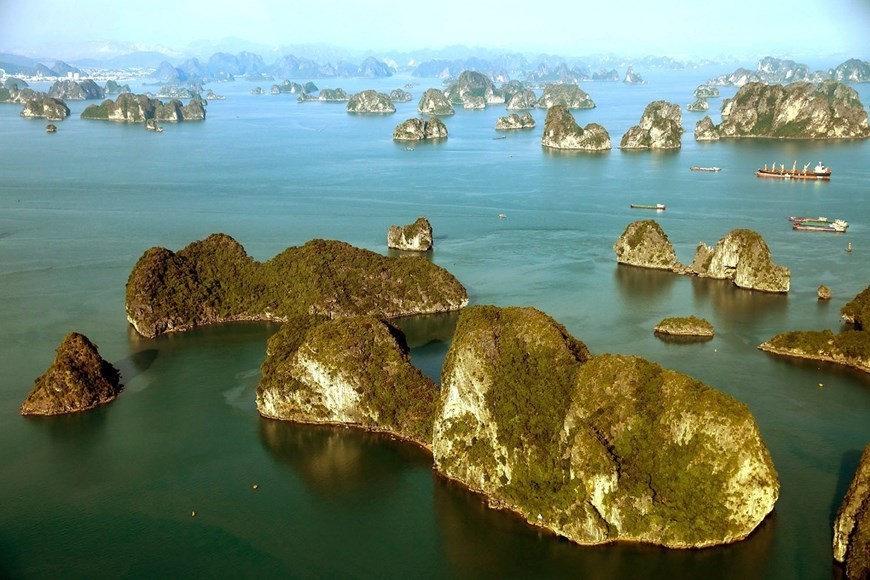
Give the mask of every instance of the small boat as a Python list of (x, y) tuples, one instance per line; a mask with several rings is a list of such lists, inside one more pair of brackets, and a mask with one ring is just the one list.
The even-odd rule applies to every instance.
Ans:
[(630, 207), (636, 209), (644, 209), (657, 210), (661, 211), (666, 209), (666, 206), (663, 204), (654, 204), (656, 205), (648, 204), (631, 204)]
[(507, 216), (503, 213), (499, 213), (498, 216), (499, 219), (505, 219), (506, 217)]
[(715, 166), (709, 167), (690, 166), (690, 170), (693, 171), (697, 171), (716, 172), (720, 171), (720, 168)]
[(801, 170), (796, 168), (796, 160), (791, 169), (786, 169), (782, 163), (777, 169), (775, 162), (769, 170), (766, 164), (764, 168), (760, 168), (754, 173), (758, 177), (788, 179), (811, 180), (829, 180), (831, 177), (831, 169), (820, 162), (810, 171), (808, 162)]

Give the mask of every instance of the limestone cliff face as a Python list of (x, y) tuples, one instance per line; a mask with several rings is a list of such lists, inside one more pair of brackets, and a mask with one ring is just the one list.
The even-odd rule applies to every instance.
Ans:
[(450, 102), (440, 90), (433, 88), (429, 88), (422, 96), (418, 104), (418, 112), (422, 114), (437, 115), (451, 115), (455, 113), (454, 109)]
[(402, 226), (391, 225), (388, 231), (387, 240), (388, 248), (411, 251), (425, 252), (431, 250), (433, 245), (433, 233), (431, 225), (426, 218), (421, 216), (414, 223)]
[(83, 81), (63, 80), (56, 81), (48, 91), (48, 96), (64, 100), (77, 100), (100, 99), (105, 98), (105, 90), (97, 85), (93, 80), (88, 79)]
[(401, 103), (410, 102), (413, 97), (409, 92), (399, 88), (391, 91), (389, 96), (391, 103)]
[(492, 81), (486, 76), (478, 72), (465, 70), (461, 73), (455, 82), (450, 84), (444, 93), (445, 98), (453, 105), (461, 105), (467, 109), (481, 109), (490, 104), (501, 104), (505, 102), (504, 96), (496, 90)]
[(694, 112), (705, 112), (709, 110), (709, 105), (706, 98), (699, 98), (687, 106), (687, 110)]
[(817, 85), (805, 82), (793, 83), (786, 86), (749, 83), (742, 87), (733, 98), (725, 100), (722, 107), (722, 123), (717, 127), (721, 137), (767, 137), (817, 139), (870, 138), (870, 124), (867, 112), (854, 89), (836, 81), (826, 81)]
[(164, 103), (158, 99), (149, 97), (141, 94), (122, 93), (114, 101), (107, 99), (99, 105), (91, 105), (84, 109), (81, 115), (82, 119), (92, 119), (131, 123), (143, 123), (150, 119), (168, 122), (179, 122), (187, 120), (205, 120), (205, 101), (195, 96), (186, 107), (181, 101), (174, 99)]
[(59, 121), (63, 120), (69, 116), (70, 111), (66, 104), (60, 99), (49, 97), (44, 97), (40, 99), (33, 99), (26, 102), (24, 108), (20, 115), (27, 118), (43, 118), (53, 121)]
[(696, 98), (718, 98), (720, 95), (719, 89), (717, 87), (706, 84), (697, 86), (693, 94)]
[(646, 84), (646, 81), (637, 73), (633, 71), (633, 66), (629, 66), (629, 67), (623, 80), (623, 83), (628, 84)]
[(841, 308), (841, 314), (843, 319), (847, 322), (854, 325), (858, 330), (870, 330), (870, 284), (863, 291)]
[(133, 268), (126, 286), (126, 309), (128, 320), (141, 335), (148, 337), (214, 323), (243, 320), (284, 320), (295, 314), (318, 314), (332, 318), (365, 315), (387, 318), (458, 310), (468, 304), (467, 290), (449, 272), (422, 257), (390, 258), (337, 241), (313, 240), (302, 246), (288, 248), (265, 263), (255, 262), (234, 239), (223, 234), (215, 234), (193, 243), (176, 253), (164, 248), (152, 248), (145, 252)]
[(431, 441), (433, 414), (438, 391), (437, 386), (410, 363), (404, 339), (399, 331), (374, 318), (356, 317), (327, 321), (313, 317), (293, 317), (269, 340), (266, 358), (262, 366), (262, 379), (257, 390), (257, 408), (261, 415), (272, 418), (307, 423), (338, 423), (354, 425), (373, 430), (386, 431), (413, 441), (428, 448)]
[(520, 115), (513, 113), (507, 116), (500, 117), (496, 120), (495, 129), (498, 130), (511, 130), (530, 129), (535, 127), (535, 123), (534, 119), (528, 111)]
[(491, 503), (515, 511), (528, 521), (582, 544), (597, 544), (621, 540), (647, 542), (677, 548), (712, 546), (744, 539), (772, 510), (780, 489), (771, 459), (747, 407), (689, 377), (636, 357), (609, 355), (591, 356), (584, 345), (548, 316), (531, 308), (503, 308), (479, 306), (463, 310), (442, 373), (441, 398), (435, 420), (432, 449), (437, 470), (488, 496)]
[(55, 360), (46, 372), (36, 379), (34, 387), (20, 407), (20, 414), (25, 415), (58, 415), (85, 411), (114, 400), (121, 390), (119, 371), (100, 356), (97, 347), (86, 336), (76, 333), (69, 333), (58, 348)]
[(394, 113), (396, 109), (388, 95), (372, 90), (365, 90), (350, 97), (347, 106), (348, 113), (364, 113), (387, 114)]
[(603, 151), (611, 149), (611, 143), (609, 135), (604, 127), (595, 123), (589, 123), (584, 129), (579, 126), (565, 105), (552, 105), (547, 113), (541, 142), (543, 146), (557, 149), (591, 151)]
[(694, 131), (694, 136), (697, 141), (718, 141), (720, 137), (719, 133), (709, 116), (705, 116), (704, 118), (696, 123)]
[(694, 271), (699, 275), (712, 278), (732, 280), (738, 287), (769, 292), (788, 292), (790, 287), (790, 273), (788, 268), (772, 263), (770, 250), (760, 234), (748, 229), (737, 229), (730, 232), (720, 240), (712, 251), (707, 247), (699, 247), (698, 252), (704, 256), (693, 263), (698, 269)]
[(678, 266), (675, 250), (672, 244), (659, 224), (653, 220), (641, 220), (630, 223), (615, 243), (613, 247), (616, 254), (618, 263), (649, 268), (671, 270)]
[(841, 82), (870, 82), (870, 62), (865, 61), (858, 59), (849, 59), (829, 71), (829, 76), (834, 80)]
[(865, 579), (870, 577), (870, 445), (868, 445), (861, 456), (857, 470), (840, 507), (834, 524), (833, 555), (835, 560), (845, 564), (846, 577), (850, 579)]
[(506, 107), (507, 110), (526, 110), (535, 108), (537, 100), (537, 97), (532, 89), (525, 89), (512, 95), (507, 102)]
[(446, 139), (448, 135), (447, 129), (444, 123), (435, 116), (427, 120), (416, 118), (409, 119), (398, 125), (394, 130), (393, 135), (393, 139), (399, 141), (412, 141)]
[(315, 101), (320, 102), (331, 102), (336, 103), (349, 101), (350, 97), (344, 89), (338, 88), (334, 89), (328, 88), (323, 88), (316, 95), (306, 90), (299, 94), (296, 101), (301, 102)]
[(619, 147), (625, 149), (676, 149), (681, 147), (681, 137), (683, 130), (681, 122), (681, 111), (679, 105), (662, 101), (654, 101), (646, 107), (641, 117), (640, 124), (632, 127), (624, 134)]
[(561, 105), (568, 109), (587, 109), (596, 107), (594, 102), (588, 94), (575, 84), (547, 84), (542, 95), (536, 103), (536, 107), (549, 109), (557, 105)]

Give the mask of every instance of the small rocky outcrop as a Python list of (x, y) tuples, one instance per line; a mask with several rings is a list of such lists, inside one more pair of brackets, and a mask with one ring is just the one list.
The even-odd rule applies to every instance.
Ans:
[(416, 118), (409, 119), (398, 125), (394, 130), (393, 135), (393, 139), (399, 141), (409, 141), (432, 140), (444, 139), (448, 136), (446, 127), (442, 121), (435, 116), (427, 120)]
[(718, 141), (720, 137), (718, 130), (709, 116), (706, 116), (695, 124), (694, 135), (696, 141)]
[(450, 102), (440, 90), (433, 88), (429, 88), (422, 96), (418, 104), (418, 111), (420, 114), (437, 115), (451, 115), (455, 113), (453, 106)]
[(151, 338), (167, 332), (182, 331), (208, 324), (245, 320), (282, 321), (295, 314), (316, 314), (334, 318), (363, 315), (385, 318), (453, 311), (464, 307), (468, 301), (467, 291), (452, 274), (423, 257), (388, 257), (338, 241), (313, 240), (302, 246), (288, 248), (267, 262), (258, 262), (249, 257), (242, 246), (232, 238), (223, 234), (215, 234), (203, 240), (192, 243), (177, 253), (158, 246), (147, 250), (132, 269), (126, 285), (126, 310), (128, 320), (141, 335)]
[(57, 126), (53, 124), (48, 124), (45, 129), (46, 133), (56, 133), (57, 131)]
[(698, 112), (705, 112), (709, 110), (709, 105), (706, 98), (697, 98), (695, 101), (687, 106), (687, 111)]
[(413, 98), (411, 93), (400, 88), (391, 90), (389, 97), (393, 103), (401, 103), (410, 102)]
[(655, 334), (686, 337), (714, 337), (714, 330), (712, 324), (707, 320), (692, 315), (688, 317), (670, 317), (664, 319), (654, 327)]
[(42, 97), (44, 98), (30, 100), (26, 102), (20, 116), (27, 118), (44, 118), (51, 121), (61, 121), (69, 117), (70, 111), (66, 104), (62, 100), (52, 97)]
[(722, 138), (761, 137), (819, 139), (870, 138), (870, 124), (867, 113), (855, 89), (835, 81), (826, 81), (817, 85), (805, 82), (791, 84), (786, 86), (749, 83), (743, 86), (733, 98), (725, 100), (722, 107), (722, 121), (717, 130)]
[(466, 70), (461, 73), (455, 82), (450, 84), (444, 92), (445, 97), (452, 105), (461, 105), (467, 109), (481, 109), (491, 104), (503, 104), (505, 100), (504, 96), (496, 89), (492, 81), (486, 76), (478, 72)]
[(421, 216), (414, 223), (403, 226), (391, 225), (388, 231), (387, 240), (387, 244), (388, 248), (410, 251), (426, 252), (432, 249), (433, 245), (433, 233), (431, 225), (427, 219)]
[(286, 80), (283, 83), (274, 85), (272, 86), (270, 91), (272, 95), (285, 94), (299, 94), (304, 92), (303, 86), (299, 83)]
[(681, 147), (681, 136), (683, 132), (681, 121), (681, 111), (679, 105), (662, 101), (654, 101), (645, 108), (639, 124), (630, 128), (623, 136), (620, 145), (621, 149), (676, 149)]
[(104, 93), (107, 95), (112, 94), (117, 94), (133, 92), (128, 84), (120, 84), (114, 80), (111, 79), (106, 82), (104, 89)]
[(854, 327), (835, 334), (831, 330), (815, 331), (794, 331), (781, 333), (759, 345), (758, 349), (778, 355), (829, 362), (846, 366), (870, 373), (870, 331), (866, 330), (867, 321), (870, 320), (870, 285), (840, 309), (842, 317)]
[(700, 99), (701, 98), (705, 99), (710, 98), (717, 98), (721, 95), (718, 87), (712, 86), (708, 84), (704, 84), (697, 87), (693, 93), (693, 96)]
[(506, 108), (508, 110), (527, 110), (535, 108), (537, 103), (537, 97), (532, 89), (528, 88), (512, 94), (507, 101)]
[(309, 316), (295, 316), (286, 322), (278, 332), (269, 339), (256, 399), (258, 412), (265, 417), (305, 423), (349, 424), (371, 430), (388, 432), (428, 448), (431, 444), (433, 417), (438, 391), (437, 386), (410, 363), (407, 345), (400, 331), (374, 318), (368, 317), (354, 317), (332, 320)]
[(561, 105), (568, 109), (590, 109), (596, 106), (594, 102), (588, 94), (575, 84), (547, 84), (544, 89), (543, 93), (536, 103), (537, 108), (542, 108), (549, 109), (557, 105)]
[(63, 100), (78, 100), (101, 99), (105, 97), (105, 91), (92, 80), (88, 79), (81, 81), (76, 81), (75, 80), (59, 80), (54, 83), (48, 91), (48, 96)]
[(788, 268), (774, 264), (768, 247), (761, 235), (749, 229), (735, 229), (719, 240), (716, 246), (712, 249), (704, 244), (699, 244), (692, 267), (694, 273), (703, 277), (732, 280), (738, 287), (766, 292), (783, 293), (788, 292), (790, 287), (790, 273)]
[(634, 72), (633, 68), (634, 67), (630, 65), (627, 70), (625, 77), (623, 79), (623, 83), (628, 84), (646, 84), (646, 81), (639, 74)]
[(864, 450), (859, 461), (858, 467), (839, 509), (834, 524), (833, 552), (834, 560), (845, 565), (845, 573), (847, 580), (870, 579), (870, 444)]
[(604, 151), (612, 149), (609, 133), (601, 125), (594, 123), (589, 123), (584, 129), (579, 126), (565, 105), (554, 105), (549, 108), (546, 118), (541, 142), (544, 147), (566, 150), (593, 151)]
[(741, 403), (685, 375), (637, 357), (604, 354), (595, 356), (560, 324), (537, 309), (475, 306), (462, 311), (442, 370), (439, 406), (435, 415), (432, 449), (437, 471), (487, 496), (490, 504), (512, 510), (529, 522), (581, 544), (599, 544), (616, 541), (646, 542), (674, 548), (705, 547), (738, 541), (749, 535), (773, 509), (780, 489), (772, 461), (749, 410)]
[(74, 332), (68, 334), (57, 349), (55, 360), (45, 373), (36, 379), (34, 386), (20, 407), (21, 415), (58, 415), (85, 411), (114, 400), (121, 390), (119, 371), (100, 356), (96, 345), (83, 335)]
[(500, 117), (496, 120), (495, 129), (498, 130), (508, 130), (531, 129), (535, 127), (535, 121), (531, 114), (527, 111), (521, 115), (514, 113), (504, 117)]
[(335, 89), (325, 88), (316, 93), (304, 91), (298, 95), (297, 101), (301, 103), (310, 101), (315, 102), (326, 102), (333, 103), (348, 102), (350, 97), (344, 89), (339, 88)]
[(826, 301), (831, 299), (831, 293), (830, 288), (824, 285), (820, 285), (818, 288), (817, 293), (818, 300)]
[(348, 113), (373, 114), (390, 114), (396, 111), (395, 107), (389, 96), (383, 93), (379, 93), (374, 90), (365, 90), (350, 97), (347, 106)]
[(679, 266), (674, 248), (661, 226), (654, 220), (640, 220), (629, 224), (613, 246), (618, 263), (647, 268), (673, 270)]

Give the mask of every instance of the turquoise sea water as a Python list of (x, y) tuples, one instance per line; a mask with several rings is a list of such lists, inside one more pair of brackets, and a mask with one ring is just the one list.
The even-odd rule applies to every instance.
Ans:
[[(228, 99), (209, 103), (206, 122), (166, 125), (164, 133), (78, 118), (86, 103), (70, 103), (73, 114), (50, 136), (42, 122), (19, 118), (20, 105), (0, 105), (0, 370), (0, 577), (363, 577), (826, 578), (840, 575), (831, 558), (832, 520), (870, 433), (870, 379), (864, 374), (826, 364), (777, 359), (754, 348), (781, 330), (840, 328), (839, 308), (870, 283), (870, 141), (816, 143), (768, 141), (696, 143), (691, 132), (702, 114), (683, 112), (684, 143), (680, 152), (577, 154), (549, 153), (539, 146), (545, 111), (533, 111), (537, 129), (505, 135), (492, 129), (502, 107), (445, 117), (450, 137), (443, 143), (404, 145), (391, 141), (393, 127), (416, 114), (417, 99), (437, 79), (315, 80), (320, 87), (390, 90), (415, 81), (414, 99), (389, 116), (349, 116), (342, 104), (296, 103), (295, 96), (253, 96), (245, 81), (213, 87)], [(580, 547), (534, 529), (433, 473), (427, 452), (383, 436), (342, 429), (299, 426), (261, 419), (253, 400), (267, 338), (278, 326), (263, 324), (223, 325), (150, 341), (137, 336), (124, 319), (124, 283), (137, 258), (155, 244), (175, 250), (217, 231), (232, 235), (259, 261), (316, 237), (336, 239), (384, 253), (388, 225), (409, 223), (422, 214), (432, 222), (436, 238), (432, 258), (466, 284), (473, 304), (532, 305), (554, 316), (595, 352), (633, 353), (693, 376), (748, 405), (773, 456), (783, 489), (775, 511), (749, 539), (731, 546), (694, 552), (635, 545)], [(734, 227), (761, 232), (777, 262), (792, 269), (792, 290), (785, 296), (739, 290), (726, 283), (616, 266), (612, 245), (629, 222), (657, 218), (686, 263), (700, 240), (712, 245)], [(126, 389), (114, 403), (83, 415), (40, 419), (19, 417), (17, 408), (67, 332), (84, 332), (123, 373)], [(653, 99), (689, 104), (695, 87), (722, 70), (642, 71), (649, 84), (593, 83), (584, 86), (599, 107), (573, 113), (578, 122), (604, 124), (615, 144)], [(450, 316), (404, 321), (415, 363), (436, 380), (455, 320)], [(677, 344), (656, 339), (651, 327), (664, 317), (690, 314), (709, 319), (717, 331), (712, 342)], [(757, 166), (823, 161), (834, 169), (829, 183), (794, 183), (754, 178)], [(788, 215), (840, 216), (852, 223), (846, 235), (791, 231)], [(630, 203), (666, 203), (666, 212), (631, 211)], [(815, 300), (818, 284), (829, 285), (834, 297), (828, 304)], [(690, 165), (723, 167), (720, 173), (690, 172)], [(857, 86), (865, 105), (870, 103), (870, 86)], [(709, 100), (715, 122), (720, 100)]]

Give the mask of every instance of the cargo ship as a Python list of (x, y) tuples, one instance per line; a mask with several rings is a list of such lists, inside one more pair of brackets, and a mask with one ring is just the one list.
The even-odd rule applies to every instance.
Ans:
[(778, 169), (774, 163), (770, 169), (766, 165), (755, 172), (756, 177), (788, 179), (815, 180), (829, 180), (831, 177), (831, 169), (820, 162), (810, 171), (808, 162), (801, 170), (797, 169), (796, 161), (791, 169), (786, 169), (782, 163)]
[(654, 204), (656, 205), (648, 204), (631, 204), (630, 207), (634, 209), (643, 209), (656, 210), (661, 211), (666, 209), (666, 206), (663, 204)]

